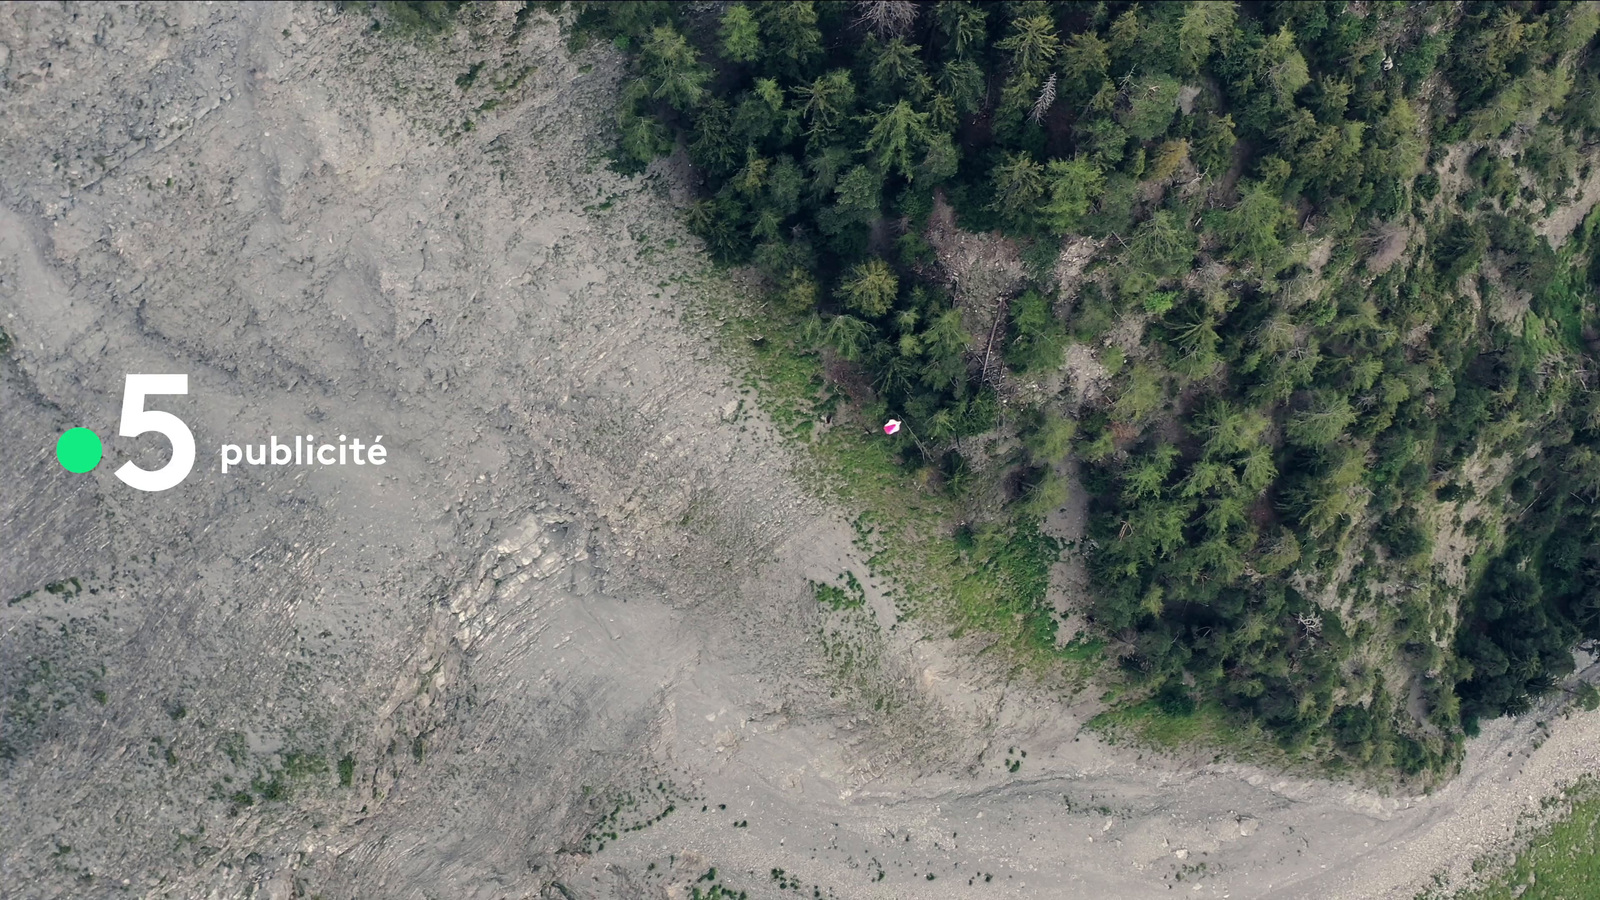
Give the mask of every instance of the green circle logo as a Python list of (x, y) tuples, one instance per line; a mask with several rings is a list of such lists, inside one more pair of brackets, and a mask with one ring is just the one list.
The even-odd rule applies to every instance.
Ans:
[(62, 434), (56, 444), (56, 455), (63, 468), (70, 472), (84, 473), (94, 469), (101, 459), (103, 454), (102, 442), (94, 431), (83, 427), (75, 427)]

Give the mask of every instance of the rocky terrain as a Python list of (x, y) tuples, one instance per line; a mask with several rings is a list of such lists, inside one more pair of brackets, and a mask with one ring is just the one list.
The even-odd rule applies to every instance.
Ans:
[[(668, 166), (628, 179), (605, 167), (607, 111), (621, 69), (608, 50), (570, 54), (554, 21), (509, 3), (437, 42), (374, 35), (366, 18), (319, 5), (16, 5), (0, 8), (0, 316), (10, 347), (0, 365), (1, 609), (0, 894), (9, 897), (689, 897), (721, 887), (753, 897), (1407, 897), (1506, 841), (1520, 817), (1579, 773), (1600, 768), (1600, 713), (1488, 722), (1457, 779), (1430, 797), (1393, 796), (1216, 761), (1160, 759), (1098, 742), (1060, 699), (984, 676), (943, 641), (900, 626), (878, 583), (848, 633), (862, 665), (844, 677), (823, 651), (825, 618), (807, 583), (865, 569), (844, 512), (809, 496), (738, 372), (724, 361), (707, 317), (743, 298), (704, 262), (677, 220), (684, 189)], [(178, 489), (142, 495), (111, 474), (124, 458), (154, 469), (168, 452), (159, 437), (115, 438), (124, 374), (185, 371), (190, 394), (156, 401), (195, 430), (199, 462)], [(218, 468), (219, 445), (330, 432), (384, 439), (386, 466)], [(107, 461), (87, 476), (63, 472), (51, 455), (56, 434), (81, 424), (107, 439)]]

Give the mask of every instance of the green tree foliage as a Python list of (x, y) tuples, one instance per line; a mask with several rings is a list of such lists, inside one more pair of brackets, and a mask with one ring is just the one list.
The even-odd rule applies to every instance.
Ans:
[(1169, 76), (1152, 76), (1135, 83), (1131, 88), (1126, 107), (1119, 118), (1128, 135), (1135, 140), (1143, 142), (1165, 134), (1178, 110), (1177, 100), (1181, 85), (1177, 80)]
[(432, 34), (446, 31), (451, 27), (462, 8), (468, 5), (467, 0), (381, 0), (370, 5), (380, 12), (380, 18), (374, 21), (374, 29), (385, 27), (402, 34)]
[(1011, 155), (994, 171), (993, 210), (1002, 220), (1023, 231), (1033, 226), (1038, 217), (1037, 207), (1046, 190), (1044, 168), (1025, 153)]
[(807, 134), (815, 138), (827, 138), (839, 126), (845, 122), (854, 106), (856, 95), (854, 82), (848, 70), (834, 70), (796, 88), (807, 129)]
[(1179, 277), (1188, 271), (1199, 248), (1193, 232), (1184, 228), (1182, 220), (1169, 211), (1159, 211), (1138, 226), (1127, 246), (1118, 280), (1120, 290), (1129, 298), (1140, 297), (1158, 285)]
[(887, 313), (894, 303), (898, 288), (898, 280), (892, 269), (882, 259), (874, 258), (853, 267), (849, 276), (841, 285), (841, 292), (847, 307), (869, 317), (879, 317)]
[(1005, 355), (1008, 362), (1019, 371), (1051, 369), (1061, 365), (1066, 337), (1064, 328), (1054, 316), (1048, 299), (1037, 292), (1030, 290), (1013, 300), (1010, 306), (1010, 340)]
[(1182, 16), (1177, 35), (1177, 47), (1181, 68), (1187, 72), (1195, 72), (1199, 70), (1221, 38), (1228, 34), (1235, 20), (1237, 10), (1234, 3), (1211, 0), (1196, 0), (1188, 5)]
[(1064, 459), (1071, 446), (1071, 442), (1076, 433), (1076, 423), (1070, 419), (1046, 412), (1034, 412), (1029, 422), (1024, 424), (1023, 441), (1031, 460), (1036, 464), (1045, 465)]
[(1046, 184), (1048, 198), (1040, 211), (1045, 225), (1058, 234), (1074, 232), (1092, 207), (1104, 185), (1104, 177), (1099, 168), (1084, 158), (1069, 160), (1054, 160), (1049, 163)]
[[(871, 403), (908, 423), (904, 462), (977, 510), (994, 534), (1020, 534), (1066, 499), (1062, 473), (1078, 464), (1091, 514), (1084, 546), (1094, 589), (1089, 611), (1135, 698), (1168, 717), (1196, 715), (1197, 702), (1274, 733), (1285, 752), (1420, 773), (1448, 771), (1475, 719), (1519, 710), (1561, 678), (1573, 640), (1600, 636), (1600, 516), (1600, 404), (1588, 388), (1600, 354), (1600, 213), (1571, 235), (1545, 237), (1544, 218), (1579, 192), (1587, 150), (1600, 136), (1600, 15), (1590, 3), (1367, 4), (1359, 13), (1340, 3), (979, 3), (944, 0), (907, 9), (826, 3), (583, 3), (578, 23), (633, 55), (616, 114), (618, 166), (634, 172), (681, 142), (704, 183), (686, 218), (716, 260), (757, 268), (773, 314), (802, 323), (799, 352), (826, 351), (871, 383)], [(938, 203), (952, 207), (959, 228), (1012, 238), (1030, 276), (1008, 299), (952, 280), (927, 236)], [(1072, 390), (1050, 395), (1069, 348), (1093, 387), (1080, 407)], [(1001, 454), (986, 464), (963, 441), (998, 427)], [(1053, 283), (1063, 248), (1093, 256), (1064, 286)], [(1407, 698), (1421, 684), (1427, 722), (1414, 721)], [(1418, 680), (1387, 686), (1372, 668)], [(1465, 567), (1464, 585), (1439, 573)]]
[[(835, 222), (853, 222), (857, 224), (869, 224), (879, 215), (883, 180), (879, 172), (865, 165), (853, 167), (840, 181), (836, 189), (837, 201), (831, 212), (837, 213)], [(825, 219), (821, 224), (825, 230), (833, 230)]]
[(1095, 84), (1100, 82), (1110, 67), (1109, 44), (1091, 31), (1072, 36), (1062, 54), (1062, 68), (1067, 78), (1072, 82)]
[(1047, 15), (1033, 15), (1013, 20), (1010, 35), (995, 44), (996, 48), (1008, 54), (1014, 77), (1029, 79), (1034, 82), (1041, 80), (1048, 71), (1060, 50), (1060, 42), (1053, 19)]
[(909, 102), (903, 100), (869, 118), (872, 125), (864, 146), (879, 171), (888, 171), (892, 169), (908, 180), (912, 178), (915, 166), (914, 159), (918, 151), (925, 151), (928, 147), (931, 135), (928, 120), (929, 114), (917, 112)]
[(1268, 274), (1276, 272), (1284, 251), (1284, 235), (1292, 221), (1291, 213), (1279, 198), (1264, 185), (1255, 185), (1246, 189), (1239, 203), (1222, 218), (1217, 234), (1228, 247), (1230, 256), (1236, 261), (1254, 266)]
[(651, 97), (665, 100), (680, 111), (698, 104), (703, 96), (711, 73), (699, 64), (699, 55), (678, 32), (669, 26), (659, 26), (653, 29), (641, 52), (644, 73), (648, 83), (652, 85)]
[(762, 49), (757, 22), (747, 6), (741, 3), (736, 3), (729, 6), (723, 14), (719, 33), (722, 54), (729, 61), (740, 63), (754, 62), (760, 57)]
[(822, 37), (816, 5), (812, 0), (794, 0), (782, 3), (761, 3), (758, 7), (758, 20), (767, 43), (773, 50), (772, 69), (789, 78), (803, 77), (814, 62), (822, 56)]
[(1293, 414), (1288, 421), (1286, 432), (1288, 440), (1296, 445), (1312, 449), (1324, 447), (1336, 441), (1355, 420), (1355, 415), (1346, 397), (1328, 392), (1322, 392), (1313, 397), (1308, 407)]
[(978, 4), (959, 0), (940, 0), (935, 7), (938, 34), (942, 37), (949, 53), (956, 58), (962, 58), (985, 49), (988, 12)]
[(616, 111), (616, 122), (619, 133), (619, 160), (627, 171), (640, 170), (653, 159), (670, 151), (672, 142), (670, 130), (658, 118), (641, 112), (641, 103), (649, 97), (649, 90), (643, 82), (635, 81), (625, 89)]

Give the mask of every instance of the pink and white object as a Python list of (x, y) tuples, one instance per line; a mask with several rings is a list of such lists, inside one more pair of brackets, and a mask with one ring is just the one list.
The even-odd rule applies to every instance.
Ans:
[(890, 419), (883, 427), (885, 435), (894, 435), (900, 430), (902, 423), (896, 419)]

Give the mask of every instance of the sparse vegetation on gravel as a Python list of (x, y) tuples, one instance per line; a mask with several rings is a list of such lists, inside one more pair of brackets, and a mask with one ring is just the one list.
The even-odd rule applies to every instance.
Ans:
[(1510, 861), (1497, 866), (1485, 860), (1473, 868), (1489, 872), (1477, 887), (1455, 892), (1425, 891), (1416, 900), (1574, 900), (1600, 895), (1600, 785), (1594, 777), (1587, 777), (1559, 796), (1546, 799), (1542, 805), (1542, 813), (1558, 810), (1556, 820), (1530, 829), (1530, 833), (1522, 836), (1523, 847)]

